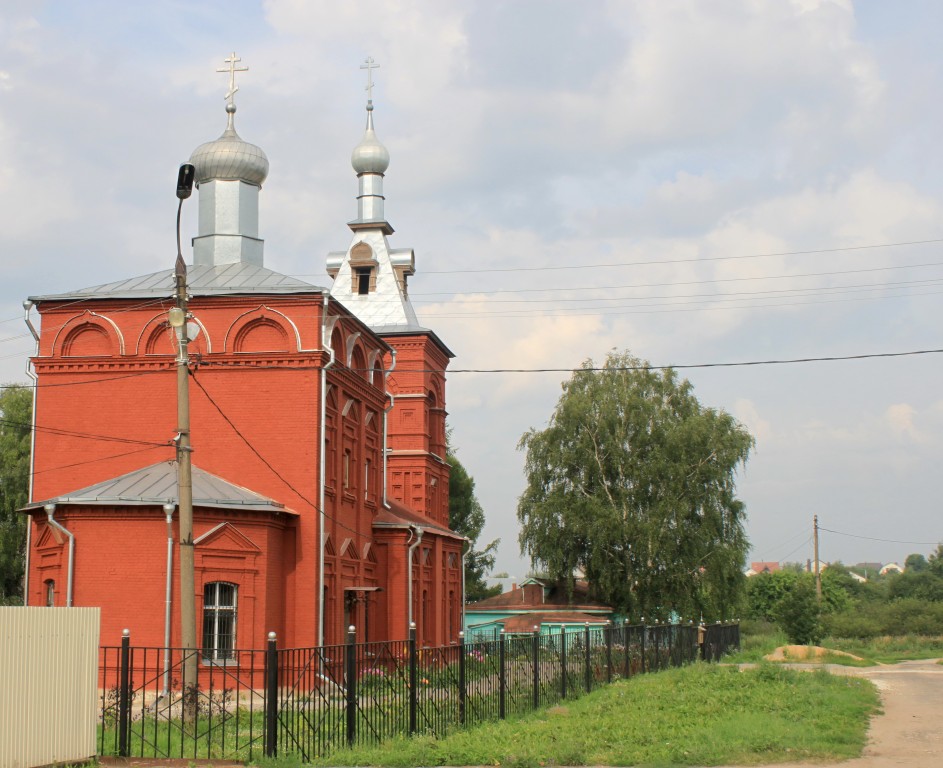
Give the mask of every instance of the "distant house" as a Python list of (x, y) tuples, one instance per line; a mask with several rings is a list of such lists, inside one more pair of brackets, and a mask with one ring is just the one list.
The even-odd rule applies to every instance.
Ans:
[(883, 566), (881, 562), (861, 562), (851, 566), (852, 570), (860, 574), (866, 578), (870, 578), (879, 574)]
[(750, 567), (744, 574), (749, 577), (763, 573), (772, 573), (781, 570), (780, 562), (775, 561), (756, 561), (751, 563)]
[(568, 594), (565, 583), (530, 577), (519, 586), (494, 597), (466, 606), (464, 627), (466, 640), (470, 641), (496, 638), (502, 630), (507, 634), (530, 634), (538, 627), (542, 634), (557, 633), (564, 629), (568, 632), (582, 630), (586, 624), (595, 625), (605, 624), (613, 618), (614, 608), (589, 598), (588, 584), (584, 581), (575, 581), (572, 594)]
[(886, 575), (890, 573), (903, 573), (905, 569), (896, 563), (892, 562), (887, 564), (880, 568), (879, 573), (881, 576)]
[(867, 579), (863, 576), (853, 571), (849, 570), (847, 572), (848, 576), (852, 578), (855, 582), (860, 583), (866, 583)]

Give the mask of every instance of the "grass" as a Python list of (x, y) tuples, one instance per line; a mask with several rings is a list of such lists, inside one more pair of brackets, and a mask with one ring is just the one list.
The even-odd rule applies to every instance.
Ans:
[[(828, 650), (841, 651), (861, 657), (862, 661), (830, 653), (817, 659), (805, 660), (811, 663), (825, 663), (859, 667), (894, 663), (906, 660), (931, 659), (943, 656), (943, 636), (923, 636), (910, 634), (898, 636), (886, 636), (867, 639), (839, 638), (828, 637), (820, 644)], [(777, 648), (790, 643), (784, 632), (774, 625), (758, 621), (743, 621), (742, 626), (741, 651), (724, 659), (732, 663), (760, 662)]]
[(760, 621), (751, 621), (743, 620), (741, 624), (741, 648), (740, 652), (726, 656), (723, 661), (733, 663), (754, 663), (762, 661), (765, 656), (771, 653), (777, 648), (789, 643), (785, 633), (775, 625)]
[[(816, 672), (798, 672), (768, 664), (742, 671), (735, 667), (699, 664), (618, 682), (582, 698), (519, 718), (457, 732), (439, 741), (426, 737), (393, 740), (381, 746), (336, 752), (317, 764), (373, 766), (505, 765), (523, 768), (553, 765), (612, 765), (683, 766), (732, 764), (749, 765), (786, 761), (846, 759), (861, 754), (870, 715), (877, 710), (878, 694), (868, 681)], [(282, 768), (300, 765), (284, 759), (260, 765)]]
[(848, 652), (868, 659), (876, 663), (888, 664), (908, 660), (934, 659), (943, 656), (943, 636), (902, 635), (904, 636), (887, 636), (864, 640), (838, 638), (826, 640), (827, 647)]

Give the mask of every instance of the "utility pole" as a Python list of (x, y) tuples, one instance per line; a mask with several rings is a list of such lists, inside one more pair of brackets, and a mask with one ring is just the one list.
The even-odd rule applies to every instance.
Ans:
[(183, 649), (182, 668), (185, 722), (191, 723), (195, 721), (197, 686), (197, 650), (196, 633), (192, 487), (189, 391), (189, 382), (187, 268), (181, 253), (180, 242), (180, 216), (183, 200), (191, 195), (194, 172), (192, 164), (180, 167), (177, 190), (179, 200), (177, 218), (177, 256), (175, 266), (175, 306), (170, 312), (170, 325), (175, 328), (178, 341), (177, 367), (177, 430), (176, 442), (179, 525), (181, 636)]
[(814, 529), (814, 534), (813, 538), (814, 544), (814, 569), (817, 601), (821, 604), (822, 598), (822, 592), (821, 575), (819, 561), (819, 531), (817, 515), (814, 515), (813, 521)]

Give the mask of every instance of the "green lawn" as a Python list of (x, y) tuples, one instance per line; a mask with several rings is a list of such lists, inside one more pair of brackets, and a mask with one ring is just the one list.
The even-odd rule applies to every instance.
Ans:
[[(848, 666), (868, 666), (893, 663), (900, 661), (943, 657), (943, 636), (925, 636), (909, 634), (896, 636), (886, 636), (867, 639), (840, 638), (828, 637), (820, 643), (825, 649), (842, 651), (860, 657), (865, 661), (858, 661), (830, 653), (817, 661), (824, 663), (840, 664)], [(741, 627), (741, 652), (725, 657), (724, 662), (735, 663), (759, 662), (778, 647), (789, 644), (786, 635), (774, 625), (756, 621), (743, 621)]]
[[(765, 763), (819, 759), (845, 759), (861, 754), (870, 715), (878, 708), (878, 694), (868, 681), (816, 672), (797, 672), (768, 664), (744, 672), (735, 667), (699, 664), (615, 683), (582, 698), (521, 718), (460, 731), (440, 741), (427, 737), (394, 740), (379, 747), (332, 753), (321, 765), (398, 766), (475, 765), (545, 766), (554, 765), (686, 766)], [(268, 764), (282, 768), (297, 765), (287, 758)]]

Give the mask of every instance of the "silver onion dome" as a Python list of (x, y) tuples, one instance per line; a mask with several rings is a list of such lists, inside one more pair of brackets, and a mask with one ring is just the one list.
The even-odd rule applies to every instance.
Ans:
[(384, 174), (389, 166), (390, 160), (389, 152), (377, 138), (374, 130), (371, 104), (368, 108), (366, 130), (361, 141), (353, 150), (351, 159), (352, 167), (358, 175), (366, 173)]
[(233, 118), (235, 110), (235, 104), (228, 104), (226, 109), (229, 114), (228, 127), (218, 139), (201, 145), (191, 154), (190, 163), (195, 166), (195, 181), (197, 185), (214, 180), (237, 180), (261, 187), (267, 177), (269, 169), (269, 161), (262, 149), (241, 139), (235, 131)]

